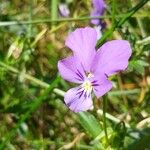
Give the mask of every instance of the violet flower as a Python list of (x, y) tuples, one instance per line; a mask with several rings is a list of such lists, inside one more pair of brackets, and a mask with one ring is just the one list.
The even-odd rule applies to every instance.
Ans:
[(59, 6), (59, 9), (61, 16), (66, 17), (68, 17), (70, 15), (70, 11), (67, 4), (63, 3), (62, 2)]
[(82, 28), (77, 29), (68, 36), (65, 43), (67, 47), (71, 48), (73, 55), (58, 62), (58, 67), (60, 74), (64, 79), (81, 85), (78, 86), (67, 91), (65, 95), (64, 100), (66, 104), (72, 111), (76, 112), (85, 111), (89, 109), (93, 106), (92, 97), (92, 90), (98, 98), (102, 96), (112, 88), (112, 83), (108, 79), (109, 76), (118, 72), (126, 69), (128, 64), (128, 60), (131, 55), (131, 48), (129, 42), (125, 40), (115, 40), (107, 42), (103, 45), (96, 51), (95, 47), (97, 39), (97, 33), (93, 28), (88, 27)]
[[(92, 12), (91, 13), (91, 17), (97, 17), (102, 16), (105, 10), (106, 6), (105, 2), (103, 1), (105, 0), (92, 0), (93, 8)], [(92, 18), (91, 23), (95, 25), (99, 25), (100, 23), (100, 19), (93, 19)]]

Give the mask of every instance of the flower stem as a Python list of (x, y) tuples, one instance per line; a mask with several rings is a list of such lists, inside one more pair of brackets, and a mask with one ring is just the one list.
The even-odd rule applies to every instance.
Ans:
[(6, 144), (13, 138), (16, 133), (17, 129), (21, 126), (21, 124), (27, 120), (29, 117), (30, 119), (31, 114), (35, 112), (40, 105), (45, 101), (47, 100), (47, 98), (51, 91), (53, 91), (54, 87), (59, 83), (61, 78), (59, 77), (61, 76), (57, 76), (53, 82), (47, 87), (41, 96), (37, 97), (30, 106), (29, 110), (24, 113), (20, 118), (15, 127), (11, 130), (3, 137), (3, 141), (1, 145), (0, 143), (0, 150), (3, 150)]
[[(51, 18), (52, 22), (53, 20), (57, 20), (58, 14), (58, 0), (51, 0)], [(55, 26), (56, 22), (53, 22), (52, 27), (55, 28)]]
[[(43, 88), (48, 88), (49, 84), (50, 83), (47, 83), (38, 79), (38, 78), (33, 77), (33, 76), (26, 73), (23, 75), (22, 75), (24, 78), (37, 85)], [(140, 89), (134, 89), (130, 90), (126, 90), (110, 91), (108, 94), (108, 96), (114, 96), (114, 95), (116, 96), (122, 94), (120, 95), (125, 95), (136, 94), (140, 92)], [(21, 74), (21, 71), (17, 69), (12, 66), (9, 65), (1, 61), (0, 62), (0, 67), (6, 70), (18, 75)], [(54, 88), (53, 92), (58, 95), (64, 97), (65, 93), (63, 90), (56, 88)], [(150, 39), (144, 39), (143, 42), (145, 42), (145, 43), (149, 41), (150, 41)], [(140, 40), (138, 44), (141, 44), (142, 40), (141, 42)], [(106, 116), (107, 118), (107, 115)]]
[(107, 131), (106, 117), (106, 110), (107, 102), (107, 98), (104, 94), (103, 101), (103, 120), (104, 128), (105, 136), (107, 144), (109, 144), (108, 136)]
[[(103, 15), (105, 16), (93, 17), (86, 16), (74, 18), (61, 18), (53, 20), (51, 19), (41, 19), (29, 21), (22, 20), (14, 21), (0, 21), (0, 27), (5, 26), (19, 25), (23, 25), (38, 24), (48, 23), (63, 22), (70, 22), (81, 21), (85, 21), (93, 19), (101, 19), (112, 18), (112, 15)], [(144, 13), (146, 14), (137, 14), (133, 16), (130, 17), (136, 17), (140, 18), (147, 17), (150, 15), (148, 14)], [(123, 18), (127, 16), (128, 14), (129, 13), (125, 14), (116, 15), (115, 18)]]

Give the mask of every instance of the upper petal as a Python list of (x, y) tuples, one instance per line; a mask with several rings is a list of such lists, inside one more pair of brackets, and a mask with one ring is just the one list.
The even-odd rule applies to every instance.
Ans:
[(64, 100), (66, 104), (72, 111), (77, 112), (85, 111), (91, 108), (92, 108), (93, 104), (91, 97), (91, 95), (85, 97), (83, 93), (81, 96), (80, 87), (75, 87), (77, 88), (73, 88), (67, 91), (65, 95)]
[(74, 56), (70, 56), (70, 57), (63, 59), (58, 62), (58, 69), (60, 74), (64, 79), (69, 81), (72, 82), (78, 83), (82, 83), (85, 77), (84, 71), (82, 66), (80, 64), (78, 60)]
[(109, 76), (118, 72), (119, 71), (125, 70), (127, 67), (129, 58), (130, 58), (132, 51), (129, 42), (125, 40), (115, 40), (107, 42), (98, 50), (93, 62), (92, 67), (92, 72), (96, 73), (96, 74), (100, 73), (107, 74), (105, 75)]
[(97, 34), (95, 30), (95, 29), (88, 27), (84, 28), (81, 28), (77, 29), (69, 35), (65, 42), (66, 46), (70, 48), (73, 52), (74, 54), (79, 60), (83, 66), (85, 71), (90, 71), (90, 68), (91, 64), (96, 52), (95, 48), (97, 39)]

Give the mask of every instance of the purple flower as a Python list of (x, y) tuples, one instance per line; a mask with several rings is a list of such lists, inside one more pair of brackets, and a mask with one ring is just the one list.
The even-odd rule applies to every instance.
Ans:
[(63, 3), (62, 2), (59, 6), (59, 10), (61, 15), (64, 17), (68, 17), (70, 13), (69, 9), (67, 4)]
[(112, 84), (107, 78), (111, 75), (126, 69), (128, 64), (128, 60), (131, 55), (131, 48), (129, 42), (124, 40), (115, 40), (107, 42), (103, 45), (96, 51), (95, 47), (97, 39), (97, 33), (93, 28), (88, 27), (82, 28), (77, 29), (69, 35), (65, 42), (66, 46), (72, 49), (73, 55), (58, 62), (58, 68), (61, 75), (64, 79), (81, 85), (78, 86), (67, 91), (65, 95), (64, 100), (66, 104), (72, 111), (77, 112), (89, 110), (93, 105), (91, 92), (93, 91), (95, 93), (96, 97), (100, 97), (110, 90), (112, 88)]
[[(106, 5), (104, 1), (105, 0), (92, 0), (93, 8), (93, 9), (91, 13), (91, 17), (98, 17), (102, 15), (103, 15), (104, 11), (106, 7)], [(92, 18), (91, 23), (95, 25), (99, 25), (100, 23), (100, 19), (93, 19)]]

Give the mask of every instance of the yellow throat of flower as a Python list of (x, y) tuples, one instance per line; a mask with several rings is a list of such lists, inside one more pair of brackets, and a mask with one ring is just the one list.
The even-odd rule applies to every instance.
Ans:
[(82, 85), (85, 91), (87, 92), (91, 92), (92, 90), (92, 85), (90, 81), (86, 80), (87, 81), (84, 81), (83, 85)]

